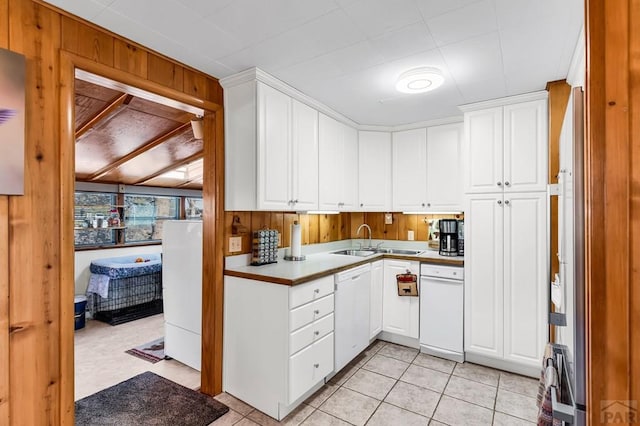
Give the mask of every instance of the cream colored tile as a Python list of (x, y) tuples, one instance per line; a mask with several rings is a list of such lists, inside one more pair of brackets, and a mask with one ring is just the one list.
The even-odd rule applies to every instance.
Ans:
[(345, 383), (360, 367), (359, 365), (350, 363), (346, 366), (330, 379), (329, 383), (336, 385), (341, 385)]
[(227, 413), (208, 425), (211, 426), (229, 426), (233, 425), (239, 421), (244, 417), (239, 413), (230, 409)]
[(499, 379), (500, 372), (497, 370), (471, 363), (466, 362), (457, 364), (453, 372), (453, 375), (465, 378), (471, 380), (497, 387)]
[(426, 426), (429, 422), (428, 418), (389, 404), (383, 402), (376, 411), (367, 423), (367, 426), (387, 426), (391, 425), (414, 426)]
[(536, 423), (527, 421), (514, 417), (508, 415), (500, 412), (495, 412), (494, 415), (493, 426), (526, 426), (535, 425)]
[(315, 410), (301, 425), (308, 426), (350, 426), (350, 424), (342, 420), (323, 412), (319, 410)]
[(432, 416), (440, 398), (441, 394), (421, 387), (399, 381), (390, 392), (385, 399), (386, 402), (422, 415), (426, 417)]
[(248, 414), (246, 417), (262, 426), (275, 426), (279, 425), (296, 426), (302, 423), (314, 410), (316, 409), (306, 404), (302, 404), (293, 411), (281, 421), (278, 421), (259, 411), (255, 410)]
[(376, 399), (382, 400), (396, 383), (396, 380), (364, 369), (360, 369), (342, 386), (344, 387), (353, 390)]
[(439, 371), (444, 373), (451, 374), (456, 364), (454, 361), (444, 359), (436, 357), (426, 354), (421, 353), (413, 360), (413, 364)]
[(355, 425), (364, 425), (376, 409), (379, 404), (378, 400), (344, 388), (340, 388), (324, 403), (318, 409), (341, 419)]
[(405, 362), (410, 363), (415, 359), (419, 351), (415, 349), (399, 345), (389, 343), (383, 347), (378, 351), (378, 354), (397, 359)]
[(501, 372), (500, 375), (499, 388), (505, 390), (531, 397), (536, 398), (538, 391), (539, 379), (535, 379), (515, 374), (505, 372)]
[(432, 419), (431, 418), (429, 425), (430, 426), (447, 426), (445, 424)]
[(376, 354), (365, 364), (362, 368), (390, 377), (397, 379), (404, 373), (409, 366), (409, 364), (399, 360)]
[(438, 421), (453, 426), (487, 426), (492, 425), (493, 411), (464, 401), (459, 400), (443, 395), (434, 414), (433, 418)]
[(536, 402), (536, 398), (529, 397), (519, 394), (500, 389), (499, 388), (496, 401), (495, 410), (507, 414), (526, 420), (533, 422), (537, 421), (538, 409)]
[(340, 386), (330, 383), (326, 383), (325, 385), (305, 401), (305, 403), (313, 407), (317, 408), (329, 398)]
[(246, 417), (239, 421), (240, 422), (235, 423), (236, 426), (260, 426), (259, 424), (253, 421)]
[(411, 365), (405, 372), (399, 380), (409, 383), (439, 392), (443, 391), (449, 378), (448, 374), (415, 365)]
[(244, 416), (248, 415), (248, 414), (255, 409), (251, 406), (243, 402), (229, 394), (225, 392), (218, 395), (213, 398), (226, 405), (230, 408), (238, 412)]
[(491, 409), (494, 409), (497, 388), (477, 382), (472, 381), (456, 376), (452, 376), (449, 381), (443, 394)]

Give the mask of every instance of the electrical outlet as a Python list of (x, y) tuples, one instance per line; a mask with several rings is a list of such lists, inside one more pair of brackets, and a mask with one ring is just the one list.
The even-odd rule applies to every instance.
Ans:
[(383, 222), (387, 225), (389, 225), (393, 224), (393, 217), (392, 213), (386, 213), (384, 217), (385, 221)]
[(119, 184), (118, 187), (118, 192), (121, 193), (125, 193), (125, 185), (123, 184)]
[(231, 253), (238, 252), (242, 250), (242, 239), (241, 235), (236, 237), (230, 237), (229, 240), (229, 252)]
[(412, 230), (408, 230), (407, 237), (408, 241), (413, 241), (414, 239), (414, 231)]

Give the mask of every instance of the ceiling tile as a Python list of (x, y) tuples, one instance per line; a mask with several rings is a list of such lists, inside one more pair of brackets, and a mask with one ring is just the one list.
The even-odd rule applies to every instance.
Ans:
[(481, 0), (449, 0), (445, 1), (439, 0), (415, 0), (425, 20), (459, 9), (476, 2)]
[(380, 36), (371, 39), (370, 42), (376, 52), (388, 60), (392, 60), (433, 49), (435, 47), (435, 43), (424, 23), (425, 22), (419, 22), (394, 31), (388, 32)]
[(553, 16), (560, 16), (566, 18), (576, 14), (582, 20), (583, 15), (582, 11), (583, 5), (583, 0), (565, 0), (561, 1), (553, 0), (539, 0), (535, 1), (523, 0), (494, 0), (495, 2), (497, 20), (499, 28), (518, 27), (522, 25), (528, 25), (542, 18)]
[(414, 0), (396, 0), (392, 1), (382, 0), (361, 0), (342, 7), (353, 22), (369, 37), (376, 37), (386, 32), (398, 29), (417, 22), (421, 21), (421, 16)]
[(90, 20), (92, 19), (114, 0), (90, 0), (78, 1), (70, 3), (66, 0), (49, 0), (48, 3), (70, 12), (80, 17)]
[(427, 26), (437, 45), (441, 46), (475, 37), (497, 30), (497, 24), (493, 2), (489, 0), (478, 1), (461, 8), (427, 20)]
[(116, 0), (108, 8), (130, 19), (153, 29), (162, 31), (173, 26), (182, 26), (193, 22), (198, 16), (195, 11), (174, 0), (163, 0), (163, 7), (158, 7), (157, 0), (138, 0), (134, 1), (126, 0)]
[(197, 12), (200, 16), (205, 17), (210, 15), (219, 11), (225, 7), (231, 4), (234, 0), (177, 0), (177, 1), (190, 8)]
[(503, 75), (502, 56), (500, 46), (500, 39), (497, 32), (493, 32), (485, 35), (445, 46), (440, 48), (442, 54), (450, 72), (457, 84), (466, 86), (470, 83), (477, 81), (483, 81), (492, 80)]
[(477, 80), (469, 81), (457, 85), (461, 93), (465, 103), (472, 103), (506, 96), (510, 94), (507, 90), (507, 86), (504, 78), (502, 74), (499, 74), (488, 80)]

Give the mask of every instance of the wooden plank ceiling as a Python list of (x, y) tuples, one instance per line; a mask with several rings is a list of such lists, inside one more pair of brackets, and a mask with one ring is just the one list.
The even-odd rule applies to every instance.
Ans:
[(76, 78), (75, 83), (76, 181), (107, 183), (140, 184), (154, 186), (202, 189), (202, 169), (203, 141), (194, 137), (190, 121), (195, 118), (194, 114), (110, 88)]

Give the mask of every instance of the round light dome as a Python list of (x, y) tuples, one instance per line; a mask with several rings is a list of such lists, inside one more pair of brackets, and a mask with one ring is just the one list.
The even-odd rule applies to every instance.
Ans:
[(396, 90), (403, 93), (422, 93), (433, 90), (441, 86), (445, 80), (442, 74), (438, 69), (430, 67), (419, 67), (406, 71), (400, 75), (396, 83)]

